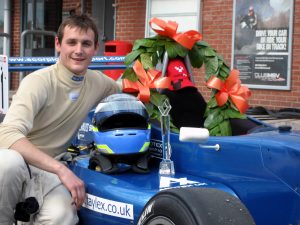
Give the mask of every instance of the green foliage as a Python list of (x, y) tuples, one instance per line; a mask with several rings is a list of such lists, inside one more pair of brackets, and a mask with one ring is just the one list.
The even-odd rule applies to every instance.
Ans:
[(134, 50), (125, 57), (124, 64), (128, 66), (134, 62), (137, 58), (141, 54), (145, 52), (145, 49), (141, 48), (141, 49)]
[(122, 76), (122, 79), (127, 79), (133, 82), (139, 81), (138, 80), (138, 78), (135, 73), (133, 69), (129, 67), (127, 67)]
[[(198, 41), (190, 51), (173, 40), (167, 37), (156, 35), (155, 37), (140, 39), (135, 41), (132, 52), (125, 57), (125, 65), (130, 66), (136, 60), (140, 60), (145, 70), (152, 69), (161, 61), (162, 63), (164, 52), (167, 51), (169, 58), (184, 57), (188, 55), (193, 68), (201, 68), (204, 64), (205, 72), (205, 82), (207, 82), (213, 75), (224, 81), (229, 76), (230, 68), (219, 54), (204, 41)], [(208, 129), (211, 136), (228, 136), (232, 135), (230, 120), (232, 118), (238, 118), (242, 119), (246, 118), (245, 115), (241, 114), (230, 100), (224, 105), (221, 107), (217, 105), (215, 95), (218, 91), (212, 88), (211, 97), (207, 104), (207, 107), (205, 113), (205, 118), (204, 127)], [(151, 90), (150, 103), (145, 103), (148, 113), (152, 119), (160, 120), (160, 115), (158, 107), (168, 97), (159, 93), (155, 90)], [(132, 68), (128, 67), (122, 77), (136, 82), (138, 79)], [(173, 125), (171, 117), (171, 130), (178, 133), (178, 129)]]
[(134, 51), (140, 49), (142, 47), (150, 48), (154, 45), (155, 41), (156, 40), (146, 39), (138, 39), (140, 40), (136, 40), (135, 42), (132, 50)]
[(150, 53), (142, 53), (140, 57), (142, 64), (143, 65), (145, 70), (151, 69), (155, 68), (154, 67), (152, 62)]
[(166, 42), (165, 47), (169, 57), (171, 58), (175, 58), (178, 54), (177, 54), (175, 42)]
[(200, 68), (203, 64), (205, 59), (205, 56), (201, 54), (201, 50), (200, 52), (198, 48), (195, 44), (193, 47), (188, 53), (189, 58), (191, 62), (191, 65), (196, 68)]

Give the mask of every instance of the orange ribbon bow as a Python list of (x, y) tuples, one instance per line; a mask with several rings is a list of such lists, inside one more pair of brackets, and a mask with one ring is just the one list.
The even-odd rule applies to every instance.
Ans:
[[(157, 33), (163, 36), (166, 36), (171, 38), (181, 45), (185, 47), (190, 50), (196, 42), (202, 39), (202, 35), (198, 32), (194, 30), (190, 30), (186, 32), (182, 33), (176, 33), (177, 31), (178, 25), (176, 22), (172, 21), (165, 22), (165, 21), (154, 17), (154, 18), (151, 19), (149, 23), (152, 29)], [(152, 28), (152, 23), (158, 26), (163, 29), (161, 30)]]
[(169, 78), (165, 77), (159, 77), (161, 76), (161, 72), (156, 70), (150, 70), (150, 69), (146, 72), (143, 67), (140, 61), (136, 59), (135, 65), (134, 63), (133, 69), (137, 75), (139, 79), (138, 81), (134, 82), (131, 81), (127, 79), (123, 79), (122, 81), (123, 89), (124, 92), (139, 92), (138, 97), (141, 101), (146, 103), (150, 101), (150, 88), (167, 88), (169, 87), (171, 83)]
[(207, 82), (207, 86), (210, 88), (214, 88), (220, 91), (216, 94), (216, 99), (217, 103), (219, 106), (223, 106), (227, 101), (229, 97), (229, 95), (232, 101), (241, 113), (245, 113), (247, 110), (249, 106), (247, 102), (247, 100), (251, 95), (251, 91), (247, 88), (249, 87), (241, 86), (241, 82), (239, 78), (239, 71), (237, 70), (232, 70), (229, 75), (227, 79), (223, 82), (218, 78), (217, 77), (213, 77)]

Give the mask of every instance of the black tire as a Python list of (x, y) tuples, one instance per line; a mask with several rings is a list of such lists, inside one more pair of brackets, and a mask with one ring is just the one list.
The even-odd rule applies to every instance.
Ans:
[(160, 192), (153, 197), (152, 197), (143, 210), (138, 222), (138, 225), (254, 225), (255, 223), (246, 207), (241, 202), (239, 199), (223, 191), (210, 188), (179, 188), (177, 189), (171, 189)]

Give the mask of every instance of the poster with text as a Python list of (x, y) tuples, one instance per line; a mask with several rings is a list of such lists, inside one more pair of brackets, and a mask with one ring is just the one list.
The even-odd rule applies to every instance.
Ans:
[(232, 66), (240, 71), (240, 78), (243, 84), (246, 84), (249, 88), (288, 90), (290, 89), (291, 73), (291, 62), (293, 19), (293, 10), (294, 0), (235, 0), (234, 5), (233, 43), (232, 45), (233, 49)]

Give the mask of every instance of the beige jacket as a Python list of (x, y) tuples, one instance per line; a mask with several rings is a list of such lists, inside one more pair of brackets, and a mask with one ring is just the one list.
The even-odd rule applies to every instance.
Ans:
[(54, 157), (65, 151), (70, 143), (71, 139), (78, 129), (90, 110), (105, 97), (118, 91), (118, 87), (115, 81), (98, 71), (88, 70), (82, 80), (80, 76), (75, 76), (59, 62), (56, 64), (34, 72), (26, 76), (22, 81), (3, 122), (0, 126), (0, 148), (8, 148), (15, 142), (21, 138), (26, 137), (41, 150)]

